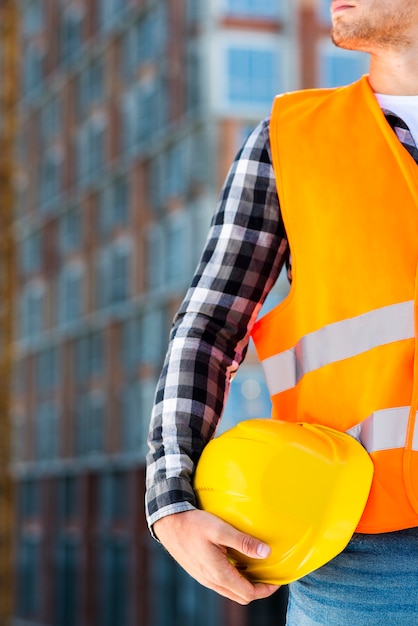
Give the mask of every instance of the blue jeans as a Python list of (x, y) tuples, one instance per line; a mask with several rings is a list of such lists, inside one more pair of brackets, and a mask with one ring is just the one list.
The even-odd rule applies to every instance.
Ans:
[(406, 530), (376, 535), (355, 534), (346, 549), (328, 564), (289, 586), (289, 602), (286, 626), (418, 626), (418, 528)]

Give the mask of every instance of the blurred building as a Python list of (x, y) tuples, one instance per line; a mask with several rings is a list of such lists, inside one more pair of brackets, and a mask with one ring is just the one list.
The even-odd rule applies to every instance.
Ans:
[[(173, 563), (147, 533), (143, 509), (145, 444), (152, 401), (172, 319), (197, 263), (222, 181), (235, 154), (250, 130), (268, 113), (274, 93), (294, 88), (347, 83), (367, 69), (363, 56), (336, 50), (328, 40), (328, 2), (281, 0), (24, 0), (20, 1), (22, 66), (19, 112), (16, 236), (19, 256), (15, 347), (16, 363), (13, 394), (14, 454), (13, 472), (17, 493), (15, 626), (247, 626), (272, 624), (271, 615), (279, 610), (280, 598), (246, 608), (224, 601), (196, 584)], [(233, 384), (224, 424), (269, 412), (268, 394), (252, 352)], [(281, 283), (266, 305), (271, 306), (282, 297)]]

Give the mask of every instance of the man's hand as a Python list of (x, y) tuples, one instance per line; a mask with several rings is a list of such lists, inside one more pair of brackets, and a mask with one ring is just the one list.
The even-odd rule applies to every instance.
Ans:
[(231, 563), (227, 556), (227, 549), (231, 548), (251, 558), (266, 558), (270, 553), (270, 549), (267, 545), (252, 537), (239, 531), (211, 514), (201, 510), (194, 510), (167, 516), (157, 521), (153, 528), (157, 537), (177, 562), (194, 578), (203, 585), (240, 604), (245, 605), (254, 600), (265, 598), (273, 594), (279, 588), (274, 585), (263, 583), (252, 583), (245, 579)]

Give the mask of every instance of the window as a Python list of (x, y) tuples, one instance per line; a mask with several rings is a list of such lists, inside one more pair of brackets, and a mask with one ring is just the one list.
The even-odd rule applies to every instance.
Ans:
[(163, 359), (167, 340), (166, 317), (164, 308), (153, 308), (144, 312), (142, 320), (142, 335), (143, 339), (141, 352), (142, 358), (142, 362), (152, 365), (159, 365)]
[(163, 3), (159, 3), (154, 9), (148, 12), (144, 18), (138, 23), (137, 27), (138, 63), (142, 64), (151, 61), (156, 61), (160, 54), (164, 52), (164, 47), (166, 40), (166, 9)]
[(78, 132), (77, 139), (77, 147), (76, 147), (78, 167), (78, 181), (83, 185), (94, 182), (100, 173), (105, 163), (106, 118), (101, 114), (95, 114), (82, 125)]
[(148, 252), (147, 257), (148, 261), (147, 265), (148, 279), (148, 288), (151, 290), (158, 290), (164, 286), (165, 278), (165, 265), (164, 261), (165, 257), (165, 248), (164, 231), (162, 225), (159, 223), (154, 223), (148, 228), (147, 235), (147, 242)]
[(191, 238), (189, 217), (185, 211), (170, 214), (167, 218), (166, 223), (167, 236), (166, 241), (165, 257), (166, 265), (166, 277), (167, 285), (177, 287), (181, 286), (190, 279), (190, 256)]
[(130, 189), (128, 181), (126, 176), (121, 176), (115, 180), (112, 187), (113, 202), (112, 221), (113, 225), (125, 224), (128, 220), (129, 211)]
[(134, 86), (124, 96), (122, 102), (123, 129), (122, 148), (125, 151), (148, 150), (149, 146), (146, 142), (160, 133), (166, 122), (167, 116), (167, 87), (165, 76), (161, 74), (157, 76), (147, 76)]
[(76, 208), (71, 208), (60, 218), (59, 227), (59, 233), (60, 249), (61, 253), (69, 253), (79, 249), (82, 243), (82, 227), (80, 210)]
[(110, 233), (115, 228), (119, 226), (124, 225), (128, 222), (129, 202), (129, 184), (126, 176), (120, 176), (112, 181), (112, 183), (106, 188), (101, 197), (100, 218), (101, 232), (106, 235)]
[(121, 329), (120, 345), (121, 347), (121, 358), (123, 366), (128, 371), (133, 369), (140, 363), (141, 330), (140, 317), (134, 317), (127, 320), (122, 324)]
[(87, 122), (78, 129), (76, 137), (76, 151), (77, 161), (76, 165), (77, 173), (77, 178), (80, 184), (82, 185), (86, 184), (90, 170), (89, 155), (89, 124)]
[(33, 90), (39, 86), (43, 78), (43, 71), (44, 53), (40, 47), (34, 44), (31, 44), (26, 46), (24, 54), (23, 69), (23, 84), (25, 96), (28, 96)]
[(167, 196), (178, 196), (184, 194), (187, 188), (188, 169), (187, 165), (188, 153), (188, 143), (184, 140), (176, 143), (168, 148), (164, 155), (166, 161), (165, 172), (166, 181), (165, 183)]
[(159, 212), (164, 203), (165, 197), (165, 174), (164, 170), (165, 164), (163, 155), (159, 154), (158, 156), (154, 157), (150, 163), (150, 173), (149, 190), (150, 192), (149, 197), (152, 208), (155, 212)]
[(98, 57), (91, 60), (84, 68), (79, 75), (77, 83), (78, 93), (78, 112), (81, 117), (85, 116), (93, 105), (99, 103), (103, 100), (105, 93), (105, 81), (104, 62), (103, 57)]
[(153, 77), (148, 77), (136, 84), (122, 97), (121, 106), (123, 128), (122, 135), (122, 148), (123, 152), (134, 153), (141, 148), (144, 149), (147, 147), (146, 142), (157, 133), (163, 123), (163, 115), (164, 111), (163, 104), (161, 100), (161, 81)]
[(36, 459), (42, 461), (52, 460), (56, 458), (58, 454), (58, 415), (56, 406), (51, 403), (43, 403), (38, 409), (36, 416)]
[(186, 6), (186, 10), (187, 18), (188, 22), (192, 24), (201, 20), (203, 17), (204, 0), (187, 0)]
[(73, 322), (79, 319), (83, 312), (83, 286), (84, 270), (82, 264), (75, 262), (67, 265), (62, 269), (59, 280), (58, 298), (57, 307), (59, 320), (59, 324), (65, 324)]
[(99, 9), (99, 19), (101, 28), (106, 31), (110, 30), (112, 28), (119, 17), (128, 6), (128, 0), (100, 0)]
[(142, 450), (145, 442), (144, 438), (143, 417), (141, 413), (140, 400), (140, 388), (136, 382), (123, 388), (120, 394), (120, 403), (122, 419), (121, 430), (121, 448), (126, 452), (137, 452)]
[(100, 624), (103, 626), (128, 626), (129, 617), (129, 613), (128, 609), (129, 605), (129, 557), (130, 553), (127, 541), (123, 538), (110, 537), (104, 542), (101, 563), (101, 588), (103, 592), (101, 595), (101, 612)]
[(114, 244), (113, 249), (110, 280), (111, 286), (110, 299), (112, 304), (125, 301), (130, 296), (130, 266), (131, 246), (129, 241), (125, 240), (121, 240)]
[(105, 151), (105, 130), (106, 124), (105, 119), (101, 116), (94, 116), (91, 121), (90, 134), (90, 173), (94, 174), (103, 168), (105, 160), (104, 149)]
[(61, 190), (61, 174), (63, 158), (61, 151), (55, 148), (50, 148), (43, 156), (41, 160), (39, 190), (39, 203), (44, 210), (49, 207), (50, 203), (56, 199)]
[(113, 16), (116, 11), (116, 4), (115, 0), (100, 0), (99, 5), (99, 19), (101, 28), (105, 30), (111, 26)]
[(167, 80), (165, 74), (161, 73), (155, 83), (155, 91), (153, 97), (153, 107), (152, 114), (150, 118), (151, 129), (151, 134), (154, 135), (161, 132), (167, 122), (167, 110), (169, 98), (167, 90)]
[(25, 618), (33, 618), (37, 616), (39, 609), (41, 595), (40, 591), (41, 551), (40, 539), (36, 536), (24, 535), (18, 539), (17, 556), (17, 577), (18, 581), (17, 590), (17, 611), (19, 616)]
[(23, 31), (26, 36), (30, 36), (38, 34), (43, 30), (44, 22), (44, 3), (40, 0), (27, 0), (23, 6)]
[(188, 172), (189, 180), (191, 185), (195, 184), (199, 185), (208, 181), (210, 176), (209, 153), (208, 147), (211, 139), (206, 135), (205, 131), (196, 131), (190, 138), (190, 149), (188, 167)]
[(26, 479), (18, 482), (18, 507), (20, 519), (21, 521), (31, 519), (40, 515), (40, 483), (33, 479)]
[(74, 518), (78, 513), (79, 496), (78, 489), (78, 480), (76, 476), (65, 476), (65, 477), (58, 479), (58, 492), (59, 510), (60, 518), (65, 521), (68, 521)]
[(285, 81), (287, 76), (285, 63), (289, 44), (286, 38), (282, 35), (262, 34), (250, 30), (246, 31), (225, 30), (214, 40), (213, 49), (213, 57), (221, 70), (212, 74), (212, 95), (213, 105), (223, 114), (255, 119), (265, 116), (270, 112), (274, 96), (286, 89)]
[(77, 382), (87, 384), (91, 378), (102, 375), (104, 368), (104, 356), (103, 335), (101, 331), (97, 330), (78, 338), (74, 345), (74, 372)]
[(137, 23), (130, 26), (130, 28), (122, 35), (121, 39), (120, 62), (120, 72), (122, 77), (129, 83), (135, 75), (137, 67), (137, 63), (136, 54), (137, 50), (136, 41), (136, 33)]
[[(197, 109), (202, 104), (203, 94), (203, 85), (202, 66), (201, 47), (195, 40), (190, 40), (187, 49), (187, 105), (188, 109), (193, 110)], [(192, 2), (196, 2), (196, 0), (192, 0)]]
[(140, 413), (141, 437), (141, 441), (142, 449), (144, 449), (146, 445), (148, 435), (149, 425), (155, 397), (157, 382), (154, 378), (146, 379), (145, 378), (141, 380), (140, 387)]
[(228, 15), (246, 16), (254, 18), (277, 18), (282, 12), (282, 8), (283, 2), (276, 0), (226, 0), (226, 11)]
[(96, 330), (88, 335), (89, 357), (89, 371), (91, 376), (97, 376), (102, 374), (104, 370), (104, 355), (103, 334), (100, 330)]
[(158, 40), (155, 33), (156, 23), (152, 13), (148, 12), (143, 19), (138, 22), (136, 26), (136, 43), (137, 47), (136, 60), (136, 64), (141, 65), (154, 59), (158, 51)]
[(76, 449), (75, 451), (78, 456), (82, 456), (100, 453), (103, 451), (104, 433), (105, 423), (104, 419), (105, 411), (105, 396), (100, 392), (93, 392), (80, 398), (76, 410), (75, 433), (75, 443)]
[(122, 120), (121, 149), (123, 153), (134, 153), (136, 145), (137, 129), (137, 119), (136, 108), (137, 104), (136, 99), (136, 88), (135, 86), (121, 96), (120, 107)]
[(89, 335), (78, 338), (74, 343), (74, 353), (73, 370), (74, 376), (78, 383), (88, 384), (91, 375), (90, 368), (90, 354)]
[(277, 50), (258, 48), (253, 48), (234, 45), (227, 50), (227, 100), (232, 105), (242, 105), (270, 107), (274, 97), (279, 89), (279, 81), (278, 54)]
[(125, 301), (130, 296), (131, 276), (131, 244), (130, 240), (124, 238), (116, 241), (105, 248), (100, 254), (97, 267), (97, 273), (98, 277), (97, 284), (96, 300), (98, 308), (102, 308)]
[(52, 347), (40, 351), (35, 357), (35, 364), (36, 386), (37, 392), (41, 394), (50, 391), (59, 384), (60, 378), (60, 370), (59, 353), (57, 347)]
[(355, 81), (368, 71), (369, 58), (369, 54), (346, 50), (334, 46), (327, 41), (322, 43), (319, 49), (319, 87), (335, 87), (348, 84)]
[(59, 540), (56, 565), (57, 569), (56, 574), (58, 596), (56, 604), (56, 617), (53, 623), (57, 626), (77, 626), (78, 622), (79, 608), (78, 600), (79, 594), (79, 556), (80, 548), (77, 538), (68, 536), (63, 536)]
[(61, 35), (59, 39), (60, 43), (60, 56), (62, 61), (65, 62), (69, 61), (79, 53), (82, 45), (82, 29), (83, 15), (80, 9), (76, 6), (72, 6), (62, 14), (61, 31)]
[(151, 62), (157, 62), (164, 55), (166, 42), (166, 24), (167, 18), (166, 13), (166, 9), (163, 3), (158, 3), (155, 7), (146, 12), (143, 17), (131, 25), (123, 40), (122, 59), (122, 73), (127, 81), (131, 81), (137, 72), (138, 68), (144, 64)]
[(41, 135), (44, 142), (48, 142), (62, 131), (62, 116), (61, 103), (59, 97), (56, 95), (49, 100), (42, 108), (40, 114), (40, 121)]
[(148, 140), (158, 131), (160, 121), (157, 116), (159, 103), (159, 85), (157, 80), (144, 80), (137, 86), (137, 113), (138, 117), (137, 136), (138, 143)]
[(129, 477), (127, 473), (123, 471), (112, 471), (102, 475), (101, 480), (100, 498), (101, 500), (101, 520), (107, 525), (111, 525), (127, 518), (129, 505), (128, 489), (129, 485)]
[(111, 299), (111, 294), (109, 278), (111, 263), (111, 251), (109, 245), (102, 249), (98, 255), (96, 263), (96, 280), (94, 281), (96, 290), (95, 294), (96, 306), (99, 310), (109, 306)]
[(42, 231), (34, 231), (26, 236), (21, 242), (19, 247), (20, 259), (20, 264), (21, 274), (25, 275), (38, 272), (41, 267)]
[(39, 281), (35, 280), (28, 284), (23, 290), (20, 297), (20, 330), (19, 334), (20, 338), (29, 338), (41, 333), (44, 329), (45, 297), (45, 285)]

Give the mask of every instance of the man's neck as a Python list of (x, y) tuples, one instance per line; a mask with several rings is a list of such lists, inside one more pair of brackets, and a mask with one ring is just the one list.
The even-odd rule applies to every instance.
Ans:
[(418, 95), (418, 51), (410, 50), (402, 54), (395, 54), (387, 51), (371, 55), (370, 72), (369, 78), (372, 89), (377, 93), (392, 95)]

